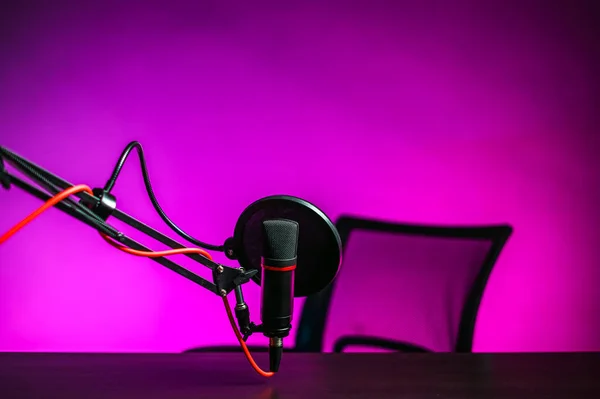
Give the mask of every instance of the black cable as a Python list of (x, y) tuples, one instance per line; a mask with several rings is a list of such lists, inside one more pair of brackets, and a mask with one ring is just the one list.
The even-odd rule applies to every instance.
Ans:
[(209, 250), (220, 251), (224, 251), (224, 245), (213, 245), (202, 242), (192, 237), (186, 233), (173, 222), (167, 216), (160, 206), (156, 198), (151, 185), (142, 146), (139, 142), (135, 141), (129, 143), (122, 153), (111, 175), (104, 188), (105, 192), (110, 192), (114, 186), (123, 166), (132, 150), (136, 148), (139, 158), (145, 187), (148, 195), (154, 208), (164, 222), (175, 232), (180, 236), (189, 242), (195, 245)]

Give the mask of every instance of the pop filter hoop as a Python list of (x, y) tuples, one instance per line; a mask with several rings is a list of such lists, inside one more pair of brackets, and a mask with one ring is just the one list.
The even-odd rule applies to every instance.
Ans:
[(232, 259), (237, 259), (241, 267), (247, 271), (258, 270), (252, 279), (255, 283), (261, 285), (261, 260), (263, 245), (262, 221), (272, 219), (287, 219), (299, 223), (298, 256), (294, 282), (294, 297), (304, 297), (319, 292), (330, 284), (334, 279), (340, 267), (342, 250), (341, 240), (338, 232), (331, 220), (316, 206), (304, 200), (291, 196), (277, 195), (263, 198), (254, 202), (245, 209), (237, 221), (234, 231), (234, 235), (226, 244), (226, 255)]

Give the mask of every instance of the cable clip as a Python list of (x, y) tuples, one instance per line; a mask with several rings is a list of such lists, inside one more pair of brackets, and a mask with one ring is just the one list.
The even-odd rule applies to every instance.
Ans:
[(95, 197), (99, 197), (99, 201), (94, 205), (88, 204), (88, 208), (105, 221), (110, 217), (116, 208), (116, 197), (108, 192), (101, 188), (94, 188), (92, 191)]

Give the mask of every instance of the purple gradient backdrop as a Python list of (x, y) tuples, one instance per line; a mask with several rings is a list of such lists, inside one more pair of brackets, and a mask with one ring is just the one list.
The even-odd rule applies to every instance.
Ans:
[[(139, 139), (147, 150), (150, 173), (161, 205), (184, 229), (205, 241), (220, 242), (229, 236), (243, 207), (262, 196), (278, 193), (297, 195), (313, 201), (333, 218), (345, 212), (410, 222), (480, 224), (510, 222), (516, 230), (498, 263), (481, 306), (475, 341), (476, 351), (541, 351), (600, 350), (600, 266), (598, 261), (600, 178), (598, 123), (598, 45), (592, 10), (581, 1), (552, 5), (545, 1), (351, 2), (215, 2), (174, 1), (121, 5), (69, 3), (6, 5), (3, 11), (0, 74), (0, 142), (73, 182), (103, 185), (120, 151), (130, 140)], [(92, 230), (52, 210), (0, 248), (0, 351), (179, 351), (194, 346), (235, 342), (218, 298), (152, 262), (126, 256), (105, 245)], [(146, 198), (136, 160), (127, 165), (115, 190), (122, 209), (167, 232)], [(17, 189), (0, 195), (0, 232), (5, 230), (40, 204)], [(245, 289), (254, 315), (258, 317), (258, 286)]]

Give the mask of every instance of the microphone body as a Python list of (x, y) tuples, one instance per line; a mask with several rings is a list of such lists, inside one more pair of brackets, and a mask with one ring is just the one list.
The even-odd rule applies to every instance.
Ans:
[(274, 372), (278, 371), (283, 349), (283, 339), (289, 335), (292, 319), (294, 295), (294, 272), (296, 267), (299, 226), (297, 222), (284, 219), (276, 219), (263, 221), (263, 255), (261, 261), (262, 266), (261, 277), (261, 317), (263, 334), (269, 338), (269, 347), (270, 369)]

